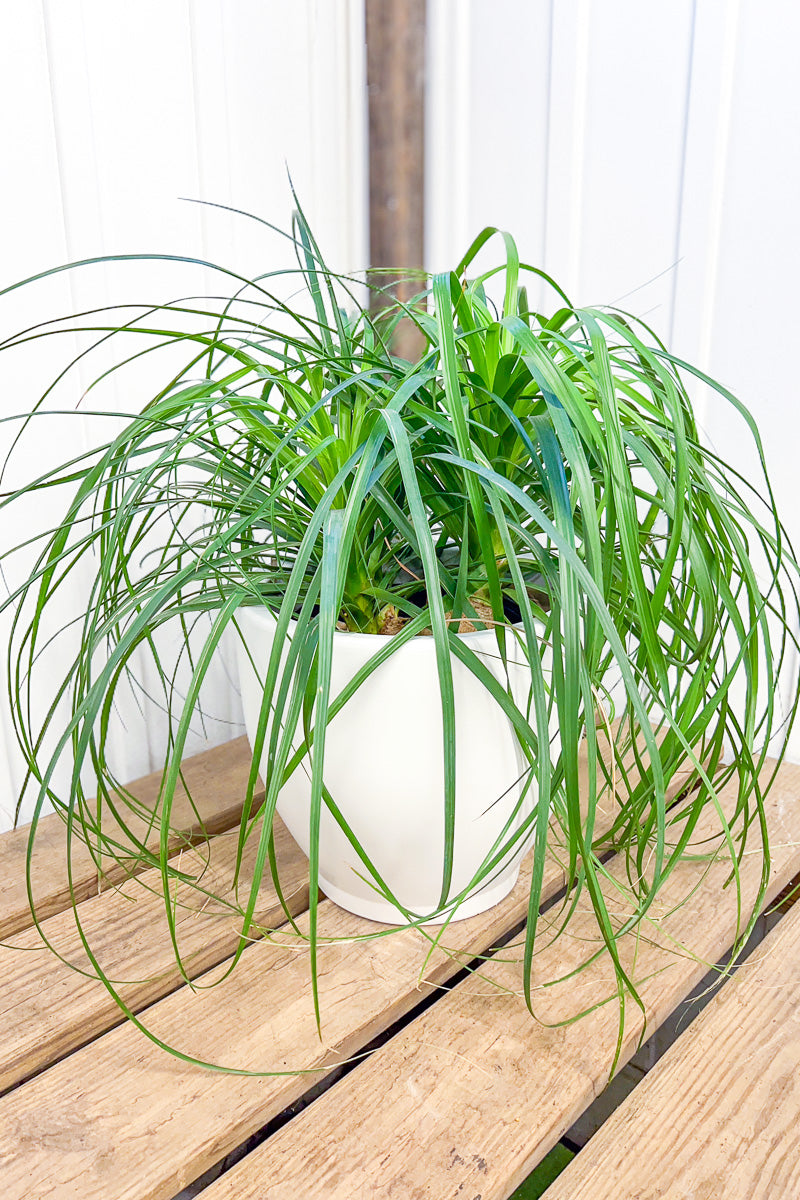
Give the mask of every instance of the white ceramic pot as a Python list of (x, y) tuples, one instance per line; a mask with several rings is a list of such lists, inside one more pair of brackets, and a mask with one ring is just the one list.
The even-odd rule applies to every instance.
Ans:
[[(328, 725), (323, 780), (337, 806), (395, 897), (416, 915), (445, 920), (449, 912), (437, 912), (441, 888), (444, 847), (444, 775), (441, 703), (433, 637), (417, 636), (398, 649), (361, 686)], [(468, 886), (512, 815), (521, 795), (526, 765), (511, 724), (495, 700), (462, 662), (452, 657), (456, 721), (456, 820), (451, 898)], [(322, 807), (320, 836), (320, 887), (331, 900), (355, 914), (390, 924), (405, 923), (407, 918), (362, 877), (370, 875), (329, 811)], [(268, 610), (248, 607), (236, 614), (249, 654), (239, 647), (240, 680), (247, 733), (253, 743), (276, 624)], [(334, 635), (331, 696), (332, 700), (371, 657), (386, 644), (384, 636), (339, 632)], [(277, 808), (297, 843), (309, 853), (310, 765), (306, 756), (283, 786)], [(520, 862), (531, 838), (512, 850), (486, 881), (456, 908), (457, 919), (485, 910), (503, 898), (516, 882)], [(516, 703), (525, 712), (530, 682), (526, 653), (514, 636), (507, 636), (509, 680)], [(459, 635), (505, 686), (506, 675), (492, 630)], [(536, 793), (532, 785), (503, 839), (507, 840), (536, 803)], [(302, 745), (302, 734), (297, 734), (294, 746)]]

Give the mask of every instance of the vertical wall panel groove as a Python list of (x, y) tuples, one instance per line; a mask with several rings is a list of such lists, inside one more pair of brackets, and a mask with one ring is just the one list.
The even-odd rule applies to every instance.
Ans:
[(721, 249), (722, 223), (729, 146), (732, 133), (732, 110), (739, 23), (739, 0), (727, 0), (722, 37), (719, 112), (713, 158), (713, 173), (708, 204), (708, 244), (707, 248), (702, 331), (696, 350), (696, 360), (701, 366), (708, 367), (716, 302)]
[(549, 199), (550, 195), (552, 108), (554, 51), (553, 43), (556, 0), (550, 0), (547, 10), (546, 42), (547, 46), (546, 73), (546, 95), (543, 116), (544, 134), (541, 206), (542, 212), (540, 227), (539, 263), (543, 266), (547, 259), (549, 218)]
[(576, 60), (574, 74), (574, 92), (571, 135), (571, 185), (569, 191), (570, 212), (569, 235), (569, 256), (566, 268), (568, 287), (575, 295), (579, 291), (582, 265), (581, 252), (583, 237), (582, 219), (585, 188), (585, 158), (589, 55), (590, 40), (589, 35), (593, 9), (592, 0), (580, 0), (577, 15), (577, 27), (575, 31)]
[(693, 78), (695, 62), (695, 42), (698, 0), (693, 0), (690, 30), (683, 119), (682, 149), (677, 187), (675, 230), (675, 244), (669, 318), (669, 344), (673, 344), (677, 291), (677, 284), (680, 256), (687, 159), (687, 148), (690, 120)]
[(426, 70), (427, 93), (425, 142), (426, 150), (425, 174), (428, 185), (426, 201), (426, 266), (433, 271), (453, 266), (465, 248), (469, 236), (476, 231), (470, 228), (468, 206), (471, 179), (469, 174), (474, 167), (470, 153), (471, 50), (470, 39), (470, 0), (428, 0), (428, 28)]

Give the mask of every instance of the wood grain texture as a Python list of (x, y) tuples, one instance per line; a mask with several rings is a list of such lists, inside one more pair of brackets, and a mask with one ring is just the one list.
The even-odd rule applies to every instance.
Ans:
[[(430, 943), (423, 931), (407, 930), (364, 942), (363, 935), (382, 929), (324, 902), (320, 907), (321, 945), (319, 967), (323, 1041), (317, 1035), (310, 992), (308, 955), (289, 932), (247, 949), (235, 974), (211, 990), (204, 986), (224, 973), (226, 963), (200, 979), (195, 993), (186, 986), (146, 1010), (146, 1025), (168, 1044), (207, 1060), (249, 1071), (310, 1071), (311, 1075), (259, 1078), (213, 1073), (172, 1060), (127, 1022), (0, 1098), (0, 1177), (3, 1200), (41, 1195), (54, 1198), (165, 1200), (244, 1141), (316, 1082), (321, 1074), (350, 1057), (454, 974), (465, 959), (484, 951), (525, 918), (530, 874), (524, 864), (518, 886), (504, 902), (485, 913), (449, 927), (444, 940), (449, 952), (439, 949), (426, 964)], [(563, 886), (563, 870), (552, 862), (545, 880), (546, 898)]]
[[(246, 738), (242, 737), (188, 759), (183, 766), (184, 776), (200, 819), (195, 814), (185, 792), (181, 789), (176, 795), (171, 820), (177, 834), (171, 839), (171, 851), (175, 853), (206, 837), (228, 829), (238, 820), (245, 791), (251, 758)], [(37, 830), (31, 872), (37, 914), (42, 920), (69, 907), (72, 902), (67, 871), (65, 825), (56, 813), (42, 818)], [(26, 857), (30, 829), (22, 827), (0, 836), (0, 940), (32, 925), (26, 882)], [(101, 884), (96, 863), (87, 848), (75, 840), (72, 849), (72, 886), (75, 899), (79, 901), (99, 892)], [(154, 773), (132, 783), (129, 788), (147, 809), (155, 810), (161, 774)], [(110, 864), (103, 877), (103, 884), (119, 883), (125, 877), (122, 869)], [(126, 819), (132, 831), (145, 830), (144, 821), (131, 815)], [(148, 840), (148, 845), (158, 847), (158, 834)], [(143, 869), (134, 865), (131, 871)]]
[[(404, 278), (397, 272), (420, 271), (424, 264), (424, 197), (425, 55), (426, 0), (365, 0), (369, 141), (369, 206), (371, 282), (377, 287), (388, 288), (404, 301), (420, 290), (420, 278)], [(402, 357), (415, 358), (421, 345), (416, 327), (409, 322), (398, 327), (394, 348)], [(375, 296), (375, 306), (381, 308), (380, 297)]]
[[(0, 1093), (123, 1021), (125, 1016), (104, 986), (95, 978), (71, 909), (43, 921), (42, 932), (64, 961), (44, 947), (33, 929), (18, 933), (0, 947)], [(82, 931), (107, 976), (114, 980), (125, 1003), (136, 1013), (183, 984), (165, 916), (160, 873), (150, 870), (121, 886), (84, 901), (79, 910)], [(224, 907), (225, 898), (235, 899), (232, 888), (238, 838), (233, 831), (181, 855), (180, 870), (202, 876), (202, 886), (216, 897), (213, 902), (185, 887), (177, 887), (177, 938), (185, 971), (194, 979), (235, 951), (239, 930), (236, 915)], [(308, 908), (308, 860), (279, 820), (276, 826), (276, 847), (282, 891), (293, 915)], [(286, 919), (267, 875), (256, 914), (260, 926), (270, 931)], [(255, 846), (247, 844), (239, 886), (246, 888), (251, 878)]]
[[(576, 1012), (614, 996), (613, 980), (607, 962), (601, 959), (576, 978), (544, 987), (588, 960), (598, 939), (585, 903), (579, 903), (566, 934), (538, 954), (534, 965), (536, 1021), (532, 1021), (520, 997), (520, 965), (508, 961), (492, 964), (491, 980), (509, 990), (499, 997), (479, 975), (462, 982), (359, 1067), (203, 1193), (203, 1200), (324, 1200), (366, 1200), (376, 1196), (420, 1200), (505, 1200), (607, 1083), (617, 1035), (617, 1009), (613, 999), (574, 1024), (565, 1024)], [(684, 863), (672, 875), (659, 902), (662, 913), (696, 881), (697, 889), (684, 906), (665, 916), (660, 932), (651, 928), (652, 941), (628, 937), (621, 942), (622, 958), (639, 982), (651, 1033), (732, 943), (735, 926), (735, 897), (720, 890), (729, 870), (723, 862), (713, 865), (704, 876), (700, 863)], [(800, 859), (796, 831), (800, 815), (800, 766), (785, 766), (767, 802), (774, 843), (770, 895), (775, 896), (797, 870)], [(639, 1012), (631, 1004), (624, 1034), (622, 1062), (635, 1050), (643, 1027)], [(759, 854), (747, 854), (741, 871), (746, 894), (753, 895), (760, 871)], [(687, 941), (698, 958), (666, 952), (671, 940)], [(696, 834), (698, 841), (709, 828), (701, 821)], [(619, 879), (623, 864), (616, 863), (611, 874)]]
[(793, 1200), (800, 1195), (800, 906), (795, 905), (718, 995), (607, 1122), (546, 1193), (546, 1200), (744, 1200)]

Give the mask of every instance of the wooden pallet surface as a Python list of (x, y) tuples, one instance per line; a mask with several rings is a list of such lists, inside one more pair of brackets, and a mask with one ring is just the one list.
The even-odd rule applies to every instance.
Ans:
[[(295, 1200), (359, 1200), (375, 1196), (471, 1200), (505, 1200), (607, 1083), (617, 1035), (616, 1004), (603, 1005), (574, 1025), (561, 1024), (578, 1010), (597, 1004), (614, 992), (609, 966), (603, 959), (578, 976), (536, 993), (539, 1023), (533, 1021), (522, 1003), (520, 967), (512, 962), (495, 964), (486, 974), (509, 991), (504, 999), (478, 975), (460, 984), (203, 1193), (203, 1200)], [(697, 884), (689, 900), (664, 920), (663, 931), (650, 940), (627, 937), (621, 947), (646, 1004), (651, 1033), (732, 944), (736, 926), (735, 895), (719, 893), (730, 867), (721, 861), (705, 872), (703, 864), (682, 863), (666, 887), (661, 904), (676, 900)], [(794, 834), (800, 823), (800, 766), (784, 766), (767, 803), (774, 842), (770, 894), (773, 898), (800, 870), (800, 847)], [(571, 921), (569, 933), (536, 957), (535, 978), (542, 982), (564, 975), (589, 957), (596, 942), (585, 896)], [(639, 1011), (629, 1004), (621, 1062), (636, 1049), (642, 1026)], [(761, 867), (760, 854), (748, 852), (741, 865), (744, 894), (754, 895)], [(697, 958), (664, 952), (671, 939), (689, 943)], [(700, 820), (696, 841), (709, 831), (709, 822)]]
[[(0, 1092), (30, 1076), (68, 1052), (124, 1020), (122, 1012), (95, 978), (70, 908), (45, 920), (41, 930), (67, 962), (86, 968), (90, 977), (74, 971), (46, 950), (35, 928), (12, 935), (0, 949)], [(136, 1012), (172, 991), (181, 982), (165, 920), (160, 877), (156, 871), (148, 871), (79, 904), (80, 927), (109, 978), (122, 983), (120, 991), (127, 1004)], [(233, 952), (237, 941), (235, 922), (213, 902), (203, 907), (202, 897), (179, 891), (176, 897), (188, 906), (179, 916), (179, 943), (189, 977), (195, 978)], [(204, 877), (205, 886), (217, 896), (224, 896), (230, 887), (235, 855), (236, 829), (181, 852), (177, 865), (193, 873), (210, 853), (210, 866)], [(308, 901), (307, 862), (278, 817), (276, 839), (282, 889), (293, 913), (304, 912)], [(238, 743), (223, 756), (217, 750), (187, 764), (193, 780), (218, 763), (221, 769), (219, 791), (206, 784), (206, 793), (228, 795), (237, 782), (243, 790), (247, 759), (246, 745)], [(270, 884), (265, 884), (259, 915), (262, 926), (271, 928), (282, 919)], [(249, 843), (242, 876), (247, 881), (253, 846)], [(153, 777), (133, 786), (141, 793), (154, 786)], [(235, 803), (228, 801), (225, 810), (235, 811)], [(62, 854), (64, 832), (59, 821)]]
[[(310, 1071), (265, 1079), (215, 1073), (176, 1061), (154, 1046), (127, 1021), (0, 1098), (0, 1171), (4, 1197), (133, 1197), (165, 1200), (240, 1144), (309, 1089), (324, 1072), (335, 1068), (429, 996), (471, 957), (484, 952), (522, 923), (526, 914), (530, 867), (525, 867), (514, 894), (490, 912), (449, 927), (446, 940), (450, 953), (438, 951), (426, 965), (431, 939), (416, 929), (371, 941), (361, 940), (371, 926), (325, 902), (320, 909), (322, 935), (335, 940), (321, 948), (320, 969), (323, 1040), (318, 1039), (311, 1003), (306, 949), (288, 934), (248, 948), (236, 974), (214, 990), (204, 986), (223, 972), (225, 964), (197, 980), (197, 990), (184, 987), (146, 1009), (143, 1017), (156, 1036), (186, 1052), (218, 1063), (256, 1071)], [(57, 1008), (49, 1015), (44, 1005), (30, 1027), (34, 1040), (37, 1020), (44, 1045), (56, 1045)], [(107, 891), (78, 907), (81, 914), (94, 905), (97, 929), (119, 897)], [(543, 896), (552, 897), (563, 885), (563, 868), (553, 861), (549, 867)], [(106, 1001), (79, 999), (92, 1020)], [(154, 925), (145, 916), (140, 933), (146, 942)], [(611, 819), (612, 805), (602, 806), (599, 826)], [(147, 1155), (147, 1171), (142, 1171), (142, 1153)]]
[[(177, 790), (171, 823), (180, 834), (171, 840), (171, 850), (175, 853), (202, 837), (209, 836), (230, 828), (239, 818), (251, 759), (246, 738), (239, 738), (188, 759), (184, 765), (184, 774), (197, 814), (183, 789)], [(40, 820), (31, 865), (31, 875), (37, 914), (42, 919), (71, 906), (73, 895), (77, 902), (97, 893), (101, 886), (96, 862), (85, 845), (74, 839), (72, 849), (72, 893), (67, 872), (64, 823), (58, 814), (49, 814)], [(24, 826), (0, 836), (0, 941), (32, 924), (26, 880), (26, 858), (30, 831)], [(156, 772), (130, 784), (130, 791), (152, 812), (156, 807), (161, 774)], [(103, 883), (119, 882), (125, 874), (110, 863)], [(134, 832), (145, 829), (144, 819), (128, 815), (126, 821)], [(158, 847), (158, 833), (148, 839), (148, 846)], [(109, 830), (114, 829), (113, 821), (109, 818)]]
[[(66, 963), (47, 950), (33, 928), (11, 936), (0, 949), (0, 1093), (125, 1020), (123, 1012), (96, 977), (70, 909), (46, 919), (41, 929)], [(79, 905), (80, 926), (105, 973), (117, 983), (126, 1004), (136, 1013), (182, 984), (164, 911), (160, 873), (152, 869)], [(238, 942), (237, 916), (219, 903), (177, 886), (175, 892), (178, 943), (188, 977), (193, 979), (232, 954)], [(182, 853), (176, 867), (202, 875), (203, 886), (222, 899), (231, 894), (238, 841), (233, 830)], [(302, 913), (308, 906), (308, 862), (280, 820), (276, 824), (276, 849), (282, 891), (292, 913)], [(261, 890), (257, 916), (260, 925), (270, 929), (284, 922), (283, 913), (268, 874)], [(255, 846), (248, 842), (243, 863), (242, 884), (249, 882)]]
[[(449, 952), (439, 950), (426, 965), (432, 941), (422, 931), (409, 929), (376, 940), (360, 941), (365, 932), (378, 928), (324, 901), (320, 908), (321, 934), (334, 940), (320, 949), (320, 974), (323, 1041), (318, 1038), (311, 1000), (307, 952), (292, 935), (249, 947), (234, 975), (217, 987), (194, 993), (186, 986), (145, 1011), (146, 1022), (165, 1042), (204, 1059), (247, 1070), (312, 1071), (264, 1079), (213, 1073), (171, 1059), (127, 1022), (0, 1098), (0, 1171), (7, 1200), (37, 1191), (55, 1198), (128, 1196), (164, 1200), (232, 1150), (310, 1088), (324, 1071), (336, 1067), (451, 977), (470, 957), (485, 951), (526, 919), (531, 864), (523, 864), (519, 883), (512, 894), (488, 912), (449, 927), (445, 943)], [(565, 880), (560, 864), (550, 863), (544, 886), (544, 898), (554, 896)], [(148, 1174), (141, 1174), (141, 1152), (147, 1145)], [(609, 806), (599, 819), (610, 820)], [(225, 964), (209, 976), (217, 979)]]
[[(184, 987), (144, 1012), (147, 1024), (165, 1042), (210, 1061), (247, 1070), (290, 1071), (286, 1076), (259, 1078), (214, 1073), (173, 1060), (127, 1022), (0, 1098), (0, 1171), (6, 1200), (32, 1195), (112, 1199), (125, 1196), (164, 1200), (236, 1147), (310, 1087), (321, 1070), (330, 1069), (360, 1049), (460, 968), (460, 959), (440, 952), (431, 959), (424, 982), (418, 980), (431, 944), (422, 932), (408, 929), (374, 941), (359, 941), (368, 924), (325, 901), (320, 907), (323, 936), (342, 939), (321, 948), (319, 969), (324, 1040), (318, 1038), (310, 994), (307, 953), (288, 932), (283, 947), (263, 942), (248, 948), (235, 974), (215, 988), (195, 994)], [(480, 953), (521, 920), (528, 906), (525, 878), (510, 898), (487, 913), (451, 926), (447, 945), (459, 955)], [(561, 882), (561, 869), (552, 868), (550, 890)], [(147, 1175), (142, 1176), (142, 1147), (147, 1146)], [(306, 1077), (293, 1072), (318, 1072)]]
[[(545, 1200), (766, 1200), (795, 1200), (800, 1194), (800, 907), (795, 905), (732, 978), (546, 1192)], [(648, 1164), (645, 1180), (641, 1164)]]

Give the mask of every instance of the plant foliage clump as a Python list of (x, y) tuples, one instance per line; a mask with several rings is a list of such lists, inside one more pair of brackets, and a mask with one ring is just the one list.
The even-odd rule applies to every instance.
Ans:
[[(293, 271), (247, 279), (221, 271), (234, 290), (230, 300), (142, 306), (123, 325), (98, 310), (74, 320), (71, 328), (121, 348), (115, 374), (137, 359), (183, 348), (185, 359), (107, 443), (3, 498), (4, 507), (61, 483), (72, 493), (58, 526), (42, 536), (38, 562), (9, 601), (16, 609), (10, 657), (10, 695), (18, 737), (38, 794), (32, 839), (44, 804), (51, 803), (102, 862), (134, 855), (163, 873), (167, 917), (179, 956), (170, 883), (187, 877), (168, 855), (171, 813), (187, 737), (199, 713), (203, 680), (243, 606), (267, 605), (278, 622), (240, 830), (240, 850), (256, 839), (256, 870), (238, 897), (242, 952), (253, 927), (261, 877), (275, 868), (273, 825), (280, 785), (300, 761), (291, 739), (300, 728), (312, 762), (312, 842), (326, 805), (356, 842), (325, 782), (325, 727), (347, 697), (330, 695), (331, 655), (336, 630), (394, 634), (376, 641), (375, 657), (348, 692), (412, 637), (428, 632), (435, 646), (443, 719), (445, 852), (441, 897), (449, 897), (456, 796), (452, 655), (485, 680), (514, 727), (539, 799), (526, 823), (534, 855), (523, 964), (528, 1003), (545, 860), (553, 852), (565, 863), (569, 900), (588, 892), (621, 1000), (638, 992), (617, 948), (623, 934), (642, 925), (704, 814), (714, 814), (709, 853), (728, 855), (733, 886), (752, 834), (763, 859), (761, 888), (742, 913), (739, 942), (748, 934), (769, 874), (766, 747), (794, 716), (796, 700), (780, 711), (779, 682), (798, 618), (797, 571), (767, 480), (750, 483), (702, 443), (688, 390), (695, 381), (714, 387), (763, 452), (753, 418), (729, 392), (671, 354), (640, 321), (615, 310), (575, 309), (551, 279), (523, 263), (507, 234), (500, 266), (473, 274), (476, 258), (497, 231), (485, 229), (453, 271), (431, 277), (413, 302), (358, 303), (365, 285), (329, 272), (301, 212), (291, 237), (298, 259)], [(150, 662), (168, 733), (159, 806), (160, 849), (150, 849), (135, 820), (139, 804), (113, 772), (106, 746), (117, 690), (144, 655)], [(43, 721), (34, 727), (31, 701), (48, 613), (56, 612), (76, 566), (90, 563), (92, 579), (76, 653)], [(517, 706), (457, 634), (462, 621), (495, 629), (501, 657), (511, 635), (527, 644), (532, 670), (528, 704)], [(610, 900), (602, 862), (612, 848), (628, 859), (627, 913)], [(158, 652), (160, 631), (169, 625), (185, 632), (184, 684)], [(415, 324), (420, 348), (413, 362), (392, 352), (393, 331), (400, 320)], [(317, 859), (311, 850), (310, 941), (315, 962)], [(284, 276), (306, 284), (305, 300), (290, 307), (280, 296)], [(65, 327), (58, 322), (21, 333), (7, 345), (55, 335)], [(554, 296), (552, 312), (533, 311), (528, 288)], [(559, 754), (542, 753), (554, 718), (561, 729)], [(117, 816), (112, 830), (100, 817), (95, 792)], [(552, 647), (552, 678), (544, 678), (540, 642)], [(258, 764), (268, 755), (264, 797), (258, 792)], [(53, 784), (62, 763), (69, 763), (69, 786)], [(288, 660), (279, 653), (292, 621)], [(581, 754), (588, 784), (578, 786)], [(91, 794), (81, 781), (91, 763)], [(359, 847), (369, 877), (369, 850)]]

